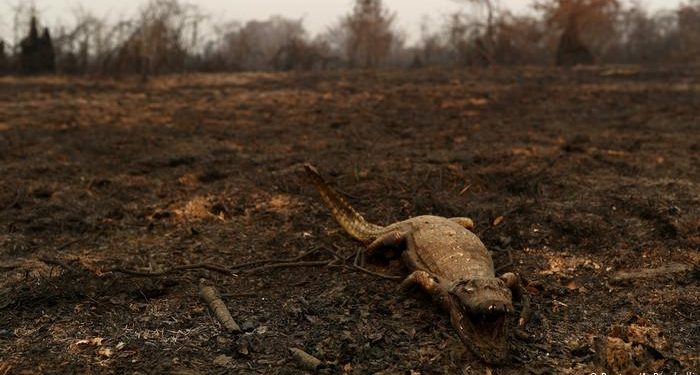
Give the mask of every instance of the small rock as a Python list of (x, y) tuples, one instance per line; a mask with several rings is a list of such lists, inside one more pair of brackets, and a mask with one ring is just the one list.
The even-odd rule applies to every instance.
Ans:
[(241, 329), (242, 331), (247, 332), (253, 331), (255, 329), (255, 325), (253, 321), (249, 320), (242, 322)]
[(227, 356), (222, 354), (216, 357), (213, 362), (215, 365), (228, 368), (232, 367), (232, 357)]
[(238, 341), (238, 353), (242, 355), (247, 356), (250, 354), (250, 343), (249, 339), (245, 336), (242, 336)]
[(219, 336), (217, 336), (216, 340), (218, 344), (222, 345), (223, 346), (228, 345), (230, 344), (232, 340), (228, 337), (221, 335)]
[(573, 356), (578, 357), (584, 357), (586, 356), (594, 353), (591, 348), (589, 344), (585, 342), (575, 341), (570, 344), (570, 352)]

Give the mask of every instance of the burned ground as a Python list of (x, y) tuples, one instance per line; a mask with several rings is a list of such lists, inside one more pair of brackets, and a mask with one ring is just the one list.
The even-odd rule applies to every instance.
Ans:
[[(477, 224), (476, 232), (493, 252), (497, 264), (520, 272), (530, 285), (534, 314), (528, 330), (535, 338), (530, 342), (512, 338), (512, 359), (492, 373), (575, 373), (602, 368), (613, 370), (698, 369), (700, 224), (700, 90), (697, 68), (613, 68), (562, 70), (431, 70), (305, 74), (238, 74), (162, 78), (146, 84), (54, 78), (0, 78), (0, 373), (299, 373), (288, 348), (298, 347), (324, 361), (326, 373), (483, 373), (489, 370), (461, 346), (446, 317), (420, 292), (396, 293), (397, 283), (349, 267), (359, 246), (340, 230), (301, 173), (303, 162), (313, 162), (371, 222), (385, 224), (414, 215), (471, 216)], [(115, 267), (152, 272), (183, 265), (205, 263), (225, 268), (250, 261), (294, 258), (307, 253), (303, 262), (339, 258), (328, 266), (272, 268), (229, 275), (205, 269), (180, 270), (159, 276), (141, 277), (113, 271)], [(218, 287), (244, 334), (225, 334), (196, 295), (200, 278)], [(396, 261), (370, 263), (372, 271), (397, 275), (405, 272)], [(508, 267), (508, 250), (515, 261)]]

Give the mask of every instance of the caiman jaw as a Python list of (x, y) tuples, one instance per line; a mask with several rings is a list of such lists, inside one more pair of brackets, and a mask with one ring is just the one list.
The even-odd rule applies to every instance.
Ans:
[(480, 357), (487, 363), (499, 363), (506, 359), (508, 352), (508, 347), (506, 331), (506, 320), (508, 312), (505, 306), (501, 305), (491, 305), (484, 311), (465, 311), (461, 308), (457, 307), (453, 307), (452, 318), (452, 323), (455, 328), (462, 342), (469, 347)]
[[(451, 294), (451, 309), (450, 313), (452, 324), (456, 330), (462, 342), (486, 362), (493, 364), (502, 363), (508, 356), (507, 327), (508, 317), (513, 311), (510, 293), (500, 296), (497, 291), (501, 288), (490, 288), (486, 293), (490, 295), (485, 298), (478, 298), (475, 288), (466, 287)], [(486, 292), (482, 288), (480, 292)]]

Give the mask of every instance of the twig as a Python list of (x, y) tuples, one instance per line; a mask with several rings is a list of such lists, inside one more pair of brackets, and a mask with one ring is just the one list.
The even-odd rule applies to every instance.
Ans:
[[(352, 254), (352, 253), (344, 258), (343, 258), (346, 262), (353, 258), (357, 254)], [(337, 251), (341, 251), (341, 247), (335, 243), (332, 244), (332, 245), (336, 250)], [(361, 249), (357, 250), (360, 251)]]
[(229, 333), (240, 332), (241, 330), (238, 324), (234, 320), (225, 304), (220, 297), (218, 292), (214, 287), (205, 285), (204, 283), (200, 283), (199, 290), (199, 296), (207, 305), (217, 319)]
[(262, 266), (242, 271), (248, 273), (254, 273), (262, 270), (269, 269), (278, 268), (301, 267), (325, 266), (331, 263), (333, 259), (329, 260), (319, 261), (293, 262), (284, 262), (267, 264)]
[(14, 199), (6, 206), (1, 211), (8, 210), (14, 206), (19, 201), (21, 193), (19, 189), (15, 191), (17, 192), (16, 193)]
[(292, 258), (278, 260), (272, 259), (266, 259), (246, 262), (235, 265), (228, 267), (233, 270), (265, 264), (272, 263), (279, 263), (296, 262), (315, 252), (321, 248), (314, 248), (303, 253), (296, 257)]
[(77, 269), (69, 265), (63, 261), (62, 260), (45, 257), (41, 256), (42, 257), (38, 257), (39, 260), (47, 264), (59, 266), (69, 271), (74, 273), (78, 273)]
[(506, 250), (508, 257), (508, 262), (504, 263), (504, 264), (496, 268), (495, 271), (497, 274), (501, 272), (503, 270), (513, 265), (514, 263), (511, 250)]
[(305, 257), (318, 250), (318, 248), (315, 248), (293, 258), (280, 260), (276, 262), (274, 259), (252, 261), (238, 264), (228, 267), (223, 267), (207, 263), (200, 263), (173, 267), (159, 271), (153, 272), (128, 269), (119, 266), (106, 269), (105, 272), (118, 272), (134, 276), (147, 277), (154, 277), (166, 275), (177, 271), (181, 271), (199, 269), (203, 269), (231, 276), (231, 275), (235, 275), (234, 270), (261, 264), (264, 264), (261, 267), (250, 269), (256, 271), (260, 269), (270, 268), (268, 263), (277, 262), (272, 264), (272, 265), (280, 263), (285, 265), (296, 262)]
[(335, 251), (332, 250), (325, 247), (320, 248), (323, 250), (324, 250), (332, 255), (337, 259), (335, 260), (343, 260), (343, 257)]
[(9, 264), (7, 265), (0, 265), (0, 270), (3, 271), (11, 271), (15, 269), (19, 268), (22, 266), (19, 264)]
[(223, 298), (244, 298), (255, 297), (259, 294), (255, 293), (224, 293), (219, 295)]
[(355, 265), (351, 266), (353, 267), (348, 267), (348, 268), (357, 270), (368, 274), (371, 275), (385, 279), (392, 280), (399, 280), (403, 278), (403, 276), (392, 275), (388, 275), (372, 271), (363, 267)]
[(70, 246), (74, 244), (82, 241), (86, 238), (83, 237), (81, 237), (67, 242), (55, 248), (54, 251), (60, 251), (65, 249)]
[(204, 269), (228, 275), (233, 275), (233, 272), (229, 269), (206, 263), (198, 263), (189, 265), (177, 266), (160, 271), (152, 272), (126, 269), (121, 267), (114, 267), (103, 270), (106, 272), (117, 272), (135, 276), (150, 277), (161, 276), (178, 271), (200, 269)]

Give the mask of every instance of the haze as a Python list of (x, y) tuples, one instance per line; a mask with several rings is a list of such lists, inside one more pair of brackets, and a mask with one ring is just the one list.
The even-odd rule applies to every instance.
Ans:
[[(201, 0), (195, 2), (216, 21), (265, 19), (273, 15), (281, 15), (292, 18), (303, 18), (308, 31), (312, 34), (322, 32), (340, 17), (351, 9), (354, 0)], [(116, 3), (112, 0), (93, 0), (80, 2), (75, 0), (35, 0), (36, 5), (42, 16), (43, 22), (49, 26), (63, 24), (72, 21), (72, 14), (80, 5), (95, 12), (99, 16), (108, 15), (112, 17), (132, 15), (147, 0), (122, 0)], [(426, 15), (436, 24), (440, 23), (446, 15), (465, 8), (464, 4), (449, 0), (384, 0), (385, 5), (397, 14), (398, 26), (405, 31), (410, 42), (419, 35), (421, 21)], [(9, 39), (12, 21), (11, 2), (2, 1), (0, 5), (0, 33)], [(649, 0), (640, 2), (653, 11), (665, 8), (672, 8), (678, 6), (679, 0)], [(501, 5), (517, 13), (529, 11), (531, 1), (513, 0), (502, 0)]]

